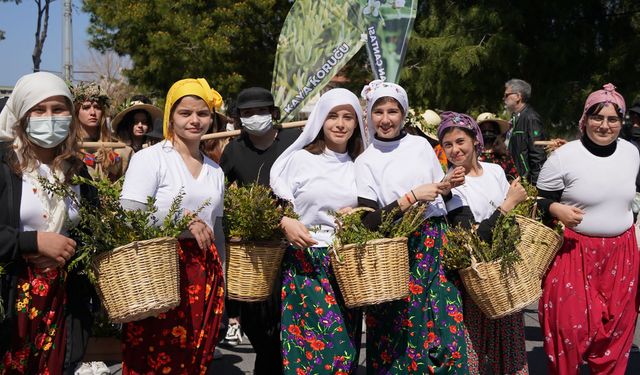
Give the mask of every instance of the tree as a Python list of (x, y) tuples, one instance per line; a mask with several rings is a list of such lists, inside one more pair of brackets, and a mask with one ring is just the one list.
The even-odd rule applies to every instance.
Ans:
[(133, 63), (133, 68), (123, 71), (132, 84), (140, 86), (155, 96), (163, 96), (173, 82), (186, 77), (202, 77), (207, 79), (213, 87), (225, 96), (236, 93), (244, 86), (255, 85), (270, 87), (273, 62), (280, 28), (291, 5), (288, 0), (203, 1), (191, 0), (159, 0), (134, 2), (123, 0), (84, 0), (84, 10), (90, 13), (92, 25), (89, 30), (92, 46), (102, 52), (112, 50), (121, 55), (129, 55)]
[(130, 68), (131, 63), (127, 58), (117, 55), (114, 51), (109, 51), (102, 53), (96, 50), (92, 49), (89, 54), (89, 58), (78, 65), (82, 72), (77, 75), (80, 80), (96, 82), (104, 89), (111, 100), (110, 114), (115, 115), (119, 111), (119, 107), (127, 101), (137, 89), (135, 86), (130, 85), (123, 73), (125, 69)]
[[(4, 40), (5, 38), (5, 32), (6, 31), (0, 30), (0, 41)], [(14, 3), (19, 4), (21, 0), (0, 0), (0, 2), (16, 2)]]
[(522, 78), (533, 85), (532, 103), (542, 116), (552, 132), (575, 133), (584, 101), (588, 93), (609, 81), (616, 84), (629, 101), (640, 93), (640, 81), (632, 79), (640, 67), (640, 7), (632, 0), (607, 1), (603, 0), (569, 1), (534, 0), (517, 2), (498, 0), (470, 2), (432, 0), (421, 2), (401, 81), (406, 85), (414, 105), (476, 113), (487, 110), (499, 112), (505, 81), (511, 78)]

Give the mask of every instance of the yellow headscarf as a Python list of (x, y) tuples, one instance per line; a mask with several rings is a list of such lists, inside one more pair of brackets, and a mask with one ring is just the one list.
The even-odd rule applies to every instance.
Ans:
[(188, 95), (194, 95), (204, 100), (210, 110), (216, 109), (220, 109), (223, 103), (222, 97), (218, 92), (211, 88), (205, 79), (201, 78), (195, 79), (190, 78), (186, 79), (183, 79), (174, 83), (168, 92), (166, 98), (163, 122), (163, 135), (165, 139), (168, 138), (168, 131), (169, 119), (172, 106), (181, 98)]

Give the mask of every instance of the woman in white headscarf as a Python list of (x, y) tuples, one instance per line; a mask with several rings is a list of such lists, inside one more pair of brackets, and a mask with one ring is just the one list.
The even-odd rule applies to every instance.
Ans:
[[(17, 82), (13, 92), (0, 115), (0, 137), (2, 141), (0, 167), (0, 233), (0, 263), (4, 268), (1, 285), (5, 316), (0, 334), (0, 373), (45, 374), (62, 374), (67, 346), (69, 304), (70, 300), (66, 288), (72, 275), (63, 268), (76, 251), (76, 242), (68, 237), (68, 230), (78, 222), (78, 210), (69, 199), (47, 193), (39, 181), (39, 177), (68, 184), (73, 176), (81, 172), (83, 164), (77, 157), (76, 129), (73, 122), (72, 97), (64, 81), (53, 74), (41, 72), (25, 75)], [(70, 186), (76, 193), (80, 193), (80, 186)]]
[(290, 243), (283, 262), (281, 340), (284, 372), (288, 374), (305, 373), (353, 373), (358, 366), (359, 338), (361, 314), (345, 307), (329, 264), (329, 249), (333, 241), (335, 219), (331, 213), (357, 205), (357, 195), (353, 160), (363, 149), (362, 135), (364, 131), (361, 108), (357, 96), (345, 89), (332, 89), (322, 96), (313, 110), (302, 134), (275, 162), (270, 171), (271, 187), (277, 196), (292, 203), (299, 219), (284, 217), (281, 224), (284, 233)]
[(363, 89), (362, 95), (367, 101), (367, 119), (370, 145), (355, 162), (359, 205), (371, 208), (376, 211), (363, 215), (363, 223), (372, 229), (380, 225), (382, 213), (396, 210), (398, 217), (416, 202), (427, 202), (424, 221), (408, 241), (410, 269), (409, 287), (410, 293), (407, 299), (380, 304), (367, 309), (367, 372), (377, 374), (389, 373), (402, 374), (408, 373), (467, 374), (465, 332), (462, 320), (462, 304), (459, 291), (444, 271), (441, 261), (441, 247), (446, 240), (444, 235), (446, 208), (442, 197), (450, 194), (450, 189), (464, 182), (464, 169), (455, 169), (445, 177), (432, 147), (426, 139), (408, 134), (403, 129), (408, 109), (408, 99), (405, 90), (399, 85), (375, 80)]

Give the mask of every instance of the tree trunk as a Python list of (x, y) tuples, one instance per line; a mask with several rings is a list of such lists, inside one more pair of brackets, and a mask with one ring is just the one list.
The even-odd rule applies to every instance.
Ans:
[(35, 36), (35, 44), (32, 56), (33, 66), (33, 71), (36, 72), (40, 71), (41, 56), (43, 50), (43, 46), (47, 36), (50, 3), (55, 0), (35, 0), (38, 9), (37, 26)]

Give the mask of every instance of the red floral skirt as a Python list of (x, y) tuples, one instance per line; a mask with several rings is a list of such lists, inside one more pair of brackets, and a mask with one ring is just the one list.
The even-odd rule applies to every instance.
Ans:
[[(18, 291), (16, 299), (16, 318), (17, 328), (10, 347), (0, 364), (0, 374), (61, 374), (63, 370), (65, 350), (65, 338), (66, 332), (65, 325), (64, 308), (66, 301), (66, 271), (59, 269), (54, 269), (46, 271), (28, 266), (23, 268), (17, 282)], [(0, 338), (5, 341), (10, 338)]]
[(179, 240), (181, 302), (179, 306), (159, 316), (125, 324), (123, 328), (123, 374), (204, 374), (213, 358), (213, 352), (217, 341), (218, 331), (224, 305), (224, 285), (222, 269), (218, 253), (214, 245), (206, 251), (201, 250), (194, 239)]

